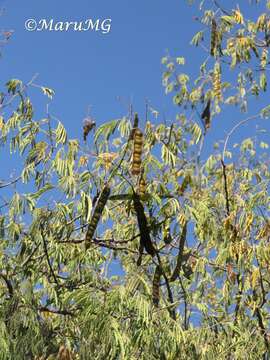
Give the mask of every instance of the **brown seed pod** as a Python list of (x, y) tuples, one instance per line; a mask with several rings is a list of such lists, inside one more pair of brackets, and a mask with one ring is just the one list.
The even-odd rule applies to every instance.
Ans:
[(89, 247), (94, 234), (101, 216), (110, 194), (110, 189), (108, 185), (106, 185), (103, 190), (100, 194), (96, 202), (96, 203), (92, 217), (89, 225), (87, 231), (85, 239), (86, 249), (90, 248)]
[(211, 35), (211, 39), (210, 52), (211, 56), (215, 56), (218, 40), (217, 24), (215, 20), (216, 19), (212, 19)]
[(87, 139), (87, 137), (90, 131), (94, 128), (96, 124), (90, 117), (86, 117), (83, 122), (83, 137), (85, 142)]
[(219, 63), (217, 62), (214, 67), (213, 76), (212, 75), (213, 91), (214, 95), (218, 101), (222, 101), (222, 97), (221, 82), (221, 68)]
[(134, 192), (133, 197), (134, 208), (136, 213), (139, 228), (140, 232), (140, 248), (144, 248), (147, 252), (149, 254), (153, 256), (155, 255), (156, 251), (152, 243), (146, 217), (145, 215), (143, 206), (140, 200), (139, 195)]
[(131, 131), (130, 138), (128, 139), (132, 140), (134, 139), (134, 135), (137, 128), (138, 128), (139, 122), (138, 113), (135, 113), (133, 127)]
[(202, 114), (201, 115), (201, 119), (204, 120), (205, 129), (208, 130), (210, 128), (211, 124), (211, 110), (210, 112), (211, 99), (209, 99), (205, 108)]
[(133, 175), (140, 175), (141, 165), (142, 160), (141, 160), (143, 145), (143, 134), (140, 129), (136, 128), (134, 132), (134, 137), (133, 154), (132, 167), (132, 171), (131, 171)]
[(160, 299), (160, 281), (162, 273), (161, 269), (159, 265), (157, 265), (155, 269), (153, 280), (152, 291), (152, 296), (153, 304), (157, 307), (158, 307)]
[(147, 186), (146, 182), (145, 177), (142, 175), (139, 182), (139, 193), (140, 197), (143, 197), (145, 195), (146, 191), (146, 184)]

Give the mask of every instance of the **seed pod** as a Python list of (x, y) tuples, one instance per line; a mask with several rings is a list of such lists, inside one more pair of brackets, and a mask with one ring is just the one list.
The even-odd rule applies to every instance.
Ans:
[(211, 99), (209, 99), (205, 108), (202, 114), (201, 115), (201, 119), (204, 120), (205, 129), (208, 130), (210, 128), (211, 122), (211, 110), (210, 112)]
[(187, 231), (187, 222), (186, 222), (183, 227), (179, 243), (179, 250), (177, 258), (177, 262), (174, 270), (170, 280), (173, 281), (175, 281), (179, 275), (182, 266), (184, 247), (186, 239)]
[(143, 134), (140, 129), (136, 128), (134, 132), (134, 141), (132, 167), (132, 174), (134, 175), (138, 175), (140, 174), (141, 166), (141, 160), (143, 144)]
[(146, 181), (144, 176), (141, 176), (139, 183), (139, 193), (140, 197), (143, 197), (145, 195), (146, 191)]
[(89, 117), (88, 117), (84, 119), (83, 124), (83, 136), (85, 142), (87, 139), (87, 137), (90, 131), (95, 127), (96, 123)]
[(135, 113), (133, 127), (131, 131), (130, 138), (130, 140), (134, 140), (134, 136), (135, 132), (138, 127), (139, 122), (138, 113)]
[(139, 228), (140, 232), (140, 247), (145, 249), (147, 253), (153, 256), (155, 255), (156, 251), (152, 243), (152, 241), (150, 235), (149, 228), (147, 224), (147, 220), (145, 215), (143, 206), (138, 195), (135, 192), (133, 195), (133, 199), (134, 207), (136, 214)]
[(98, 199), (97, 200), (92, 217), (89, 225), (87, 231), (85, 239), (86, 249), (88, 249), (90, 245), (90, 243), (97, 227), (99, 221), (101, 217), (105, 206), (110, 194), (110, 188), (106, 185), (103, 190), (100, 194)]
[(216, 19), (212, 19), (211, 36), (211, 43), (210, 52), (211, 56), (215, 56), (217, 46), (218, 38), (217, 28), (217, 24), (215, 20)]
[(217, 62), (214, 67), (213, 76), (212, 78), (213, 88), (214, 95), (218, 101), (222, 101), (221, 81), (221, 71), (220, 64)]
[(161, 266), (157, 265), (154, 273), (152, 289), (152, 296), (153, 304), (157, 307), (158, 307), (160, 299), (160, 281), (162, 272), (160, 267)]

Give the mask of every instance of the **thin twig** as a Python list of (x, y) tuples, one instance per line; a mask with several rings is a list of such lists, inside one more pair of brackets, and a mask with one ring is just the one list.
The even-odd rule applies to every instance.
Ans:
[(226, 138), (225, 141), (223, 149), (222, 157), (223, 163), (225, 160), (225, 154), (227, 147), (228, 142), (233, 133), (241, 126), (251, 120), (253, 120), (259, 117), (259, 114), (253, 116), (251, 116), (243, 120), (238, 123), (231, 129)]
[(12, 180), (11, 181), (6, 183), (1, 183), (0, 181), (0, 188), (4, 188), (14, 184), (14, 183), (18, 182), (21, 178), (21, 176), (18, 176), (16, 179)]
[(230, 210), (229, 197), (227, 181), (226, 166), (222, 158), (221, 160), (223, 172), (224, 186), (225, 196), (226, 202), (226, 206), (227, 214), (229, 217), (230, 213)]

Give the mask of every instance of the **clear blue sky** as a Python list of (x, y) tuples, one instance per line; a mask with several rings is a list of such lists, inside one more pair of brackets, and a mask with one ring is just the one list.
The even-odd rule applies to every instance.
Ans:
[[(1, 28), (15, 30), (9, 44), (3, 48), (3, 56), (0, 60), (1, 78), (1, 86), (11, 78), (18, 78), (27, 83), (35, 73), (39, 74), (36, 83), (53, 88), (56, 94), (50, 106), (51, 112), (63, 122), (67, 129), (71, 138), (82, 138), (82, 120), (85, 116), (88, 105), (92, 104), (92, 113), (98, 124), (124, 115), (127, 111), (127, 104), (131, 98), (135, 109), (143, 118), (146, 99), (170, 121), (174, 119), (175, 113), (178, 109), (172, 105), (171, 96), (165, 96), (161, 81), (162, 70), (161, 59), (168, 49), (172, 56), (186, 56), (187, 64), (183, 70), (193, 77), (197, 75), (201, 51), (191, 46), (190, 41), (193, 35), (203, 27), (192, 18), (198, 15), (197, 6), (189, 6), (185, 0), (172, 0), (168, 2), (161, 0), (106, 0), (81, 0), (77, 1), (51, 0), (42, 1), (30, 0), (0, 0), (0, 4), (6, 9), (1, 19)], [(83, 21), (89, 18), (96, 19), (112, 18), (111, 32), (107, 34), (91, 32), (27, 32), (24, 25), (28, 18), (61, 21)], [(220, 124), (209, 131), (208, 144), (213, 144), (214, 140), (224, 138), (225, 134), (236, 121), (246, 116), (226, 111), (222, 117), (213, 120)], [(34, 102), (36, 118), (44, 117), (47, 100), (37, 88), (29, 94)], [(246, 0), (235, 1), (231, 0), (222, 0), (221, 4), (229, 9), (239, 4), (243, 13), (249, 16), (258, 11), (257, 7), (248, 5)], [(241, 129), (241, 138), (254, 134), (252, 125)], [(257, 101), (250, 108), (251, 113), (265, 104)], [(265, 1), (262, 0), (261, 10), (265, 8)]]
[[(132, 97), (135, 109), (144, 114), (145, 98), (148, 98), (155, 107), (169, 115), (172, 107), (166, 98), (161, 83), (162, 67), (160, 61), (168, 48), (173, 55), (181, 53), (189, 42), (192, 13), (196, 15), (196, 9), (188, 6), (185, 1), (173, 0), (169, 2), (149, 0), (128, 1), (124, 0), (103, 1), (99, 0), (82, 0), (78, 1), (50, 0), (43, 1), (29, 0), (6, 0), (1, 2), (6, 10), (1, 19), (1, 27), (15, 31), (10, 43), (4, 48), (2, 60), (0, 62), (2, 83), (13, 77), (28, 81), (35, 73), (39, 73), (38, 83), (53, 88), (56, 94), (50, 110), (65, 123), (74, 138), (81, 135), (81, 122), (86, 113), (87, 106), (91, 103), (93, 114), (99, 123), (118, 117), (126, 112), (126, 104)], [(93, 32), (77, 33), (72, 31), (63, 33), (49, 32), (28, 32), (23, 28), (27, 18), (40, 19), (44, 18), (59, 21), (78, 21), (90, 18), (112, 18), (111, 33), (104, 35)], [(37, 97), (35, 108), (42, 112), (46, 102), (42, 97)], [(117, 96), (123, 98), (122, 102), (117, 100)]]

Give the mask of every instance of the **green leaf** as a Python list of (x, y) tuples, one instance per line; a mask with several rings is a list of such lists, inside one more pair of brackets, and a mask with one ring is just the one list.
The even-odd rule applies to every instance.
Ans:
[(65, 144), (67, 140), (67, 134), (65, 129), (62, 123), (59, 120), (58, 125), (55, 131), (56, 140), (56, 144)]

